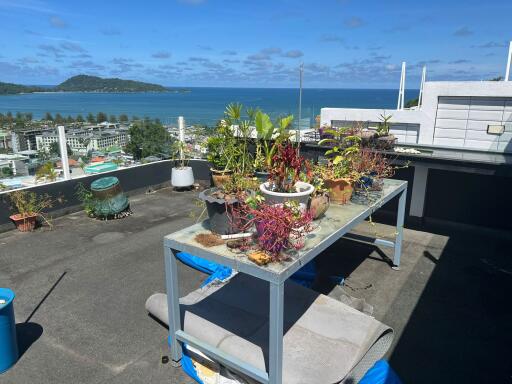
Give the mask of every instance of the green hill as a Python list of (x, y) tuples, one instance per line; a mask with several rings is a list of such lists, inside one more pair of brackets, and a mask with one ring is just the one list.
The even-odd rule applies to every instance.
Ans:
[(130, 80), (125, 80), (117, 78), (102, 78), (94, 76), (84, 75), (78, 75), (68, 79), (54, 88), (55, 91), (89, 92), (167, 92), (168, 89), (160, 85), (136, 81)]
[(47, 91), (47, 89), (35, 86), (27, 86), (9, 83), (0, 82), (0, 95), (12, 94), (29, 93)]

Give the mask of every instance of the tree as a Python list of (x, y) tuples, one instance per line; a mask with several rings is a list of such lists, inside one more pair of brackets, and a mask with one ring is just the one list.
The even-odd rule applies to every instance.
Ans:
[(78, 114), (75, 119), (76, 122), (79, 123), (83, 123), (84, 121), (84, 119), (82, 115), (80, 114)]
[(54, 119), (51, 114), (52, 113), (46, 112), (45, 115), (44, 120), (48, 122), (51, 122), (49, 121), (53, 122), (54, 120)]
[(97, 116), (96, 117), (97, 123), (101, 123), (107, 121), (108, 119), (107, 115), (103, 112), (98, 112)]
[(6, 115), (6, 121), (10, 129), (12, 129), (13, 123), (14, 123), (14, 119), (12, 113), (13, 112), (8, 111)]
[(131, 120), (133, 121), (131, 122), (137, 121), (141, 120), (140, 119), (138, 116), (134, 115), (133, 115)]
[(131, 153), (135, 159), (139, 159), (153, 155), (158, 155), (168, 150), (169, 147), (172, 141), (170, 136), (166, 129), (162, 125), (148, 119), (147, 120), (136, 122), (129, 129), (130, 141), (126, 147), (127, 152)]
[(68, 115), (66, 119), (66, 121), (68, 124), (72, 124), (76, 121), (75, 120), (71, 115)]
[[(60, 147), (59, 142), (55, 141), (56, 142), (52, 142), (49, 147), (49, 153), (60, 157), (61, 156), (60, 151)], [(72, 155), (73, 153), (71, 147), (68, 145), (70, 144), (66, 144), (68, 156)]]
[(125, 114), (121, 114), (119, 117), (119, 121), (122, 123), (127, 123), (128, 121), (129, 120), (127, 115)]
[(91, 124), (95, 124), (96, 123), (96, 119), (93, 114), (89, 112), (87, 116), (87, 122)]
[(109, 120), (110, 123), (117, 123), (117, 119), (115, 115), (110, 115)]
[(405, 108), (410, 108), (418, 105), (419, 99), (417, 98), (409, 100), (405, 103)]
[(25, 112), (25, 120), (28, 122), (32, 122), (33, 118), (33, 114), (31, 112), (27, 112), (26, 114)]
[(60, 113), (57, 113), (55, 116), (55, 120), (54, 120), (56, 124), (62, 124), (66, 121), (65, 120)]
[(15, 129), (18, 130), (23, 129), (25, 126), (25, 116), (19, 112), (16, 113), (15, 122)]
[(9, 167), (3, 167), (1, 170), (2, 177), (3, 176), (12, 176), (13, 174), (13, 172), (11, 168)]

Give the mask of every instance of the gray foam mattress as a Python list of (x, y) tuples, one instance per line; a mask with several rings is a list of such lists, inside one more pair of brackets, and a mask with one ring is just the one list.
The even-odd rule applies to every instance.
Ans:
[[(371, 365), (385, 354), (393, 339), (392, 329), (371, 317), (360, 312), (338, 301), (287, 280), (285, 286), (284, 307), (283, 384), (308, 383), (329, 384), (341, 382), (357, 382)], [(267, 282), (242, 274), (238, 274), (226, 283), (209, 285), (192, 292), (180, 300), (182, 324), (185, 332), (262, 370), (268, 371), (268, 329), (269, 287)], [(165, 294), (154, 294), (146, 301), (146, 310), (168, 325), (167, 299)]]

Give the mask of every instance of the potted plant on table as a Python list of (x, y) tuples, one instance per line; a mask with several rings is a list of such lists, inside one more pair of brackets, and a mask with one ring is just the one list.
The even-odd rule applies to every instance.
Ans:
[(394, 173), (394, 168), (383, 154), (364, 147), (353, 159), (352, 164), (353, 170), (356, 176), (354, 186), (355, 191), (352, 199), (354, 202), (366, 204), (371, 203), (376, 200), (382, 195), (383, 179), (392, 177)]
[(13, 207), (17, 212), (17, 213), (10, 216), (10, 218), (21, 232), (34, 231), (38, 217), (43, 217), (43, 210), (53, 207), (53, 200), (47, 195), (38, 196), (35, 192), (21, 191), (12, 192), (8, 195)]
[(359, 153), (361, 138), (355, 135), (349, 136), (340, 134), (334, 138), (321, 140), (318, 144), (322, 145), (327, 143), (333, 145), (333, 148), (326, 151), (325, 154), (329, 159), (328, 165), (322, 170), (325, 187), (329, 189), (330, 198), (332, 202), (340, 204), (346, 204), (351, 198), (353, 191), (352, 184), (354, 180), (354, 175), (352, 162), (355, 156)]
[(174, 143), (173, 149), (175, 154), (179, 155), (179, 159), (176, 165), (172, 168), (171, 179), (171, 183), (173, 187), (178, 188), (187, 188), (192, 186), (195, 183), (192, 167), (188, 166), (188, 161), (187, 157), (188, 149), (186, 143), (178, 141)]
[(233, 210), (251, 194), (258, 186), (256, 179), (250, 179), (240, 174), (236, 173), (229, 176), (228, 180), (219, 187), (210, 188), (203, 191), (199, 194), (199, 199), (205, 203), (209, 219), (210, 230), (215, 233), (222, 235), (237, 233), (241, 230), (242, 225), (233, 215)]
[(320, 165), (316, 165), (311, 167), (311, 175), (308, 179), (306, 174), (307, 181), (311, 183), (314, 187), (314, 191), (311, 196), (308, 206), (310, 212), (313, 220), (316, 220), (322, 217), (328, 209), (330, 205), (330, 199), (329, 188), (326, 187), (324, 180), (325, 166)]
[(279, 118), (276, 125), (273, 124), (268, 114), (264, 113), (261, 111), (257, 111), (255, 115), (255, 124), (257, 136), (255, 160), (254, 165), (256, 177), (263, 182), (268, 180), (269, 174), (268, 170), (272, 167), (272, 159), (276, 152), (278, 147), (281, 143), (289, 138), (289, 134), (287, 131), (293, 120), (293, 115), (291, 115)]
[(307, 164), (304, 159), (297, 153), (297, 149), (289, 142), (285, 144), (278, 144), (276, 152), (272, 159), (272, 165), (269, 171), (269, 179), (260, 185), (260, 190), (265, 199), (268, 203), (283, 203), (287, 201), (294, 201), (300, 204), (306, 205), (310, 195), (314, 192), (314, 187), (309, 183), (299, 180), (303, 171), (309, 172), (305, 168)]
[(380, 115), (380, 121), (378, 125), (376, 133), (377, 133), (376, 146), (378, 149), (387, 150), (391, 150), (394, 144), (397, 139), (394, 135), (390, 134), (390, 122), (389, 122), (393, 115), (386, 115), (385, 112)]
[(248, 148), (249, 140), (251, 134), (253, 117), (255, 112), (252, 110), (247, 110), (248, 119), (242, 119), (242, 105), (237, 103), (232, 103), (227, 106), (223, 119), (219, 121), (216, 128), (215, 135), (210, 137), (207, 141), (206, 146), (208, 153), (207, 158), (211, 165), (212, 178), (214, 186), (221, 187), (223, 183), (227, 182), (232, 174), (236, 172), (246, 175), (251, 174), (253, 162)]
[(306, 234), (312, 231), (313, 228), (311, 224), (312, 217), (309, 211), (301, 209), (298, 203), (289, 201), (281, 204), (269, 204), (262, 199), (250, 198), (238, 208), (241, 216), (245, 218), (243, 229), (246, 231), (254, 225), (256, 229), (256, 238), (259, 249), (263, 252), (263, 258), (259, 257), (259, 261), (251, 259), (256, 262), (263, 264), (270, 261), (279, 262), (289, 257), (282, 252), (290, 249), (301, 249), (304, 245)]

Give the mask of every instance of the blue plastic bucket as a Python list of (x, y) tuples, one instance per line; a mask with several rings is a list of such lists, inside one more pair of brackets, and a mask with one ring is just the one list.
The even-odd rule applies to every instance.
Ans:
[(14, 365), (18, 359), (18, 351), (16, 333), (16, 327), (13, 303), (15, 296), (14, 292), (7, 288), (0, 288), (0, 374), (6, 371)]

